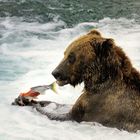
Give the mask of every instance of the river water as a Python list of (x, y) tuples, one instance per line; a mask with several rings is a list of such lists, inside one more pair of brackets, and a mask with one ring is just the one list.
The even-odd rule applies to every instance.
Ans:
[[(140, 0), (105, 0), (95, 0), (70, 0), (72, 1), (64, 0), (0, 0), (0, 109), (1, 107), (0, 116), (0, 140), (45, 140), (43, 139), (52, 140), (70, 140), (74, 139), (83, 140), (135, 140), (140, 140), (140, 133), (133, 134), (125, 131), (121, 131), (114, 128), (107, 128), (96, 123), (88, 123), (84, 122), (80, 123), (65, 121), (67, 122), (51, 121), (46, 117), (40, 114), (30, 107), (21, 107), (11, 106), (11, 102), (18, 96), (19, 92), (29, 89), (29, 87), (42, 84), (49, 84), (55, 80), (51, 74), (52, 70), (57, 66), (63, 56), (63, 53), (66, 47), (76, 38), (92, 29), (97, 29), (106, 37), (114, 39), (117, 45), (121, 46), (130, 58), (134, 66), (140, 70)], [(49, 100), (61, 103), (73, 104), (81, 93), (83, 85), (80, 85), (75, 88), (68, 85), (58, 89), (60, 94), (55, 94), (47, 90), (45, 95), (38, 99)]]

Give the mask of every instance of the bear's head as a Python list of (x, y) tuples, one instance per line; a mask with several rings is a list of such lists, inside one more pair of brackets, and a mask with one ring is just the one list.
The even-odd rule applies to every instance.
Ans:
[(76, 40), (74, 41), (69, 45), (64, 53), (64, 57), (62, 61), (60, 63), (55, 69), (52, 73), (52, 75), (56, 78), (57, 82), (60, 86), (62, 86), (66, 84), (70, 84), (74, 86), (84, 81), (89, 83), (91, 84), (87, 86), (89, 86), (96, 83), (101, 83), (105, 81), (110, 78), (116, 78), (117, 75), (121, 76), (120, 68), (122, 64), (120, 62), (121, 58), (122, 60), (123, 53), (117, 53), (118, 50), (118, 52), (122, 52), (120, 48), (117, 48), (114, 44), (114, 40), (110, 39), (103, 38), (99, 32), (95, 30), (91, 30), (88, 34), (82, 36)]

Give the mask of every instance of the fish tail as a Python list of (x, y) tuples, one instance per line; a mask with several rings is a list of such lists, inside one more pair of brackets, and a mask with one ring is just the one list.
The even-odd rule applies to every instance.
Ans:
[(58, 93), (56, 89), (56, 82), (52, 82), (54, 83), (50, 84), (50, 88), (53, 92)]

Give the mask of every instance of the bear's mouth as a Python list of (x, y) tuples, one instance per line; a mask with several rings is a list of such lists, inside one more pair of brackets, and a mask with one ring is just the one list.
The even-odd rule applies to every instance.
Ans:
[(69, 83), (68, 80), (57, 80), (56, 82), (59, 86), (63, 86)]

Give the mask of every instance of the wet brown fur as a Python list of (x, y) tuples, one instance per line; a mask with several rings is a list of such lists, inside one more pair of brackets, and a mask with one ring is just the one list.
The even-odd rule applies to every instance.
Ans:
[[(132, 65), (129, 59), (126, 55), (123, 50), (114, 43), (113, 39), (103, 38), (100, 33), (96, 30), (92, 30), (92, 31), (85, 35), (72, 42), (66, 50), (64, 54), (65, 54), (64, 58), (56, 69), (62, 69), (63, 74), (69, 79), (69, 83), (74, 86), (84, 81), (85, 88), (83, 93), (76, 102), (69, 114), (70, 114), (72, 119), (78, 122), (85, 121), (93, 121), (98, 122), (106, 126), (115, 127), (119, 129), (123, 129), (129, 131), (135, 131), (140, 130), (140, 74)], [(70, 53), (74, 53), (75, 57), (75, 61), (72, 64), (68, 61)]]

